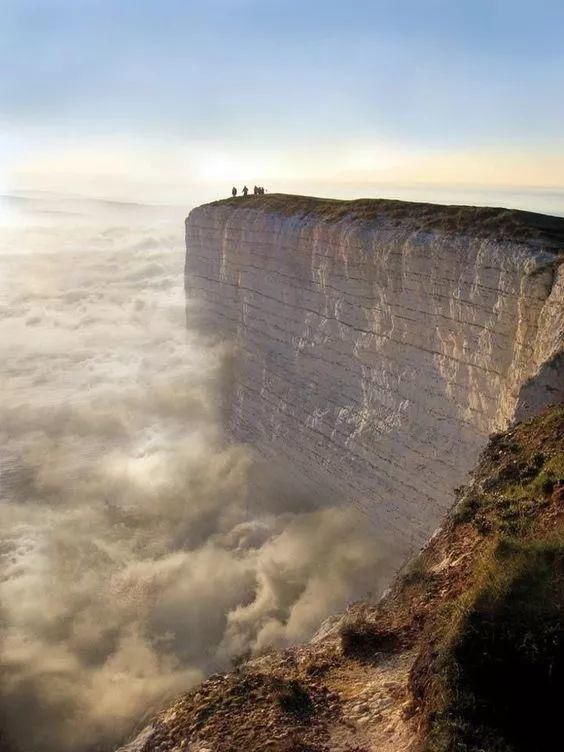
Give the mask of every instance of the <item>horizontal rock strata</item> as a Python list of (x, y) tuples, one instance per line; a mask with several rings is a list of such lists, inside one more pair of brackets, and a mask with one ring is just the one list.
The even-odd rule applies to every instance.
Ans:
[(564, 276), (563, 272), (564, 220), (503, 210), (429, 206), (396, 202), (333, 202), (275, 195), (214, 203), (193, 210), (186, 222), (186, 284), (188, 316), (206, 329), (235, 342), (236, 350), (228, 399), (228, 425), (235, 438), (251, 443), (267, 457), (286, 464), (298, 481), (327, 496), (358, 504), (380, 533), (405, 553), (424, 542), (451, 502), (451, 489), (462, 482), (489, 433), (503, 429), (519, 409), (522, 416), (564, 396), (562, 369)]

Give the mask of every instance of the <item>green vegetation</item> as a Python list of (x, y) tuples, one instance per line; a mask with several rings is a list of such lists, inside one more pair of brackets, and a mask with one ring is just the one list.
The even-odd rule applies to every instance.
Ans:
[(463, 493), (454, 513), (454, 521), (459, 524), (470, 522), (482, 533), (492, 533), (523, 536), (527, 535), (542, 509), (548, 506), (553, 493), (564, 486), (564, 408), (558, 407), (543, 415), (541, 425), (535, 420), (523, 424), (511, 433), (494, 436), (482, 458), (482, 483), (476, 483)]
[(447, 614), (450, 624), (444, 635), (435, 664), (440, 694), (438, 706), (431, 723), (426, 749), (430, 752), (480, 752), (532, 752), (551, 749), (550, 739), (558, 738), (560, 731), (559, 705), (564, 691), (564, 542), (560, 540), (523, 544), (502, 540), (483, 562), (483, 572), (473, 589), (454, 604)]
[(554, 748), (553, 740), (561, 737), (559, 710), (564, 688), (564, 408), (555, 408), (503, 435), (493, 437), (481, 460), (476, 481), (462, 496), (453, 518), (453, 531), (460, 525), (470, 526), (483, 540), (478, 546), (467, 590), (442, 604), (428, 626), (428, 644), (424, 645), (411, 677), (415, 696), (423, 700), (428, 720), (428, 731), (423, 748), (426, 752), (541, 752)]

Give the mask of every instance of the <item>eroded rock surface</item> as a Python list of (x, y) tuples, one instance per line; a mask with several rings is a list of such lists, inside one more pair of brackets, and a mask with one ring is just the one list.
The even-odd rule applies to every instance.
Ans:
[(213, 203), (193, 210), (186, 223), (186, 285), (189, 317), (199, 320), (206, 329), (233, 340), (236, 347), (227, 411), (230, 429), (237, 439), (250, 442), (264, 454), (288, 465), (304, 485), (309, 483), (315, 493), (347, 500), (360, 506), (374, 523), (379, 534), (396, 545), (400, 556), (421, 545), (440, 521), (451, 501), (451, 490), (465, 479), (489, 433), (505, 428), (517, 409), (522, 418), (564, 397), (564, 382), (556, 359), (563, 346), (564, 220), (507, 210), (433, 206), (381, 201), (339, 202), (276, 195)]

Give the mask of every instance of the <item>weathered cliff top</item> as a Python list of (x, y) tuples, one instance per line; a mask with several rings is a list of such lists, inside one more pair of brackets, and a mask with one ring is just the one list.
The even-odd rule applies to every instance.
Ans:
[(414, 229), (429, 230), (525, 243), (550, 249), (564, 250), (564, 218), (537, 213), (504, 208), (446, 205), (383, 199), (361, 199), (349, 201), (276, 193), (258, 196), (237, 197), (213, 202), (206, 206), (244, 208), (266, 213), (274, 213), (286, 216), (293, 215), (315, 218), (329, 222), (340, 222), (346, 218), (363, 222), (382, 221), (400, 226), (408, 226)]

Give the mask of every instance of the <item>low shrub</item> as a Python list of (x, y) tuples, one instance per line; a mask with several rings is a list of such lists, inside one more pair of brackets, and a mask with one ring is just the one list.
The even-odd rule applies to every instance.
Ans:
[(342, 653), (347, 656), (366, 657), (381, 652), (394, 652), (401, 648), (401, 641), (396, 633), (378, 628), (362, 613), (345, 615), (339, 630)]

